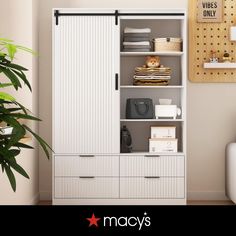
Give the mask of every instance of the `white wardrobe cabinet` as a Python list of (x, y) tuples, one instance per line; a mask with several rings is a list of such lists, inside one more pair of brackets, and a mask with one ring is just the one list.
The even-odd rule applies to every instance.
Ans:
[[(187, 19), (185, 10), (123, 10), (69, 9), (53, 9), (53, 151), (53, 204), (105, 205), (137, 205), (186, 204), (186, 129), (187, 125), (186, 116), (187, 46)], [(125, 27), (136, 28), (151, 28), (150, 38), (176, 37), (183, 38), (182, 51), (178, 52), (162, 51), (156, 53), (153, 49), (149, 52), (126, 52), (122, 50)], [(153, 100), (154, 105), (158, 104), (160, 98), (169, 99), (182, 110), (182, 115), (175, 120), (165, 119), (134, 120), (126, 119), (126, 101), (130, 98), (149, 98)], [(169, 86), (133, 86), (134, 68), (145, 64), (146, 56), (159, 56), (162, 64), (173, 69)], [(178, 153), (149, 153), (149, 140), (151, 133), (150, 126), (175, 126), (178, 143)], [(120, 153), (120, 128), (125, 125), (131, 133), (133, 142), (133, 152), (128, 154)]]

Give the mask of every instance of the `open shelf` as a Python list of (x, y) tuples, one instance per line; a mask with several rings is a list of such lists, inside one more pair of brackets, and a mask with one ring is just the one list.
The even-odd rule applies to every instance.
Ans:
[(139, 86), (127, 85), (123, 85), (119, 87), (122, 89), (181, 89), (185, 87), (183, 86)]
[[(151, 136), (151, 127), (158, 127), (156, 126), (162, 127), (175, 126), (176, 128), (176, 139), (178, 139), (178, 153), (182, 153), (184, 151), (183, 142), (183, 132), (184, 122), (180, 122), (177, 120), (161, 120), (164, 122), (160, 122), (160, 123), (155, 120), (140, 120), (140, 121), (141, 122), (128, 122), (133, 120), (125, 120), (121, 120), (121, 127), (126, 126), (130, 132), (132, 139), (132, 141), (133, 153), (137, 153), (137, 154), (141, 153), (147, 155), (160, 155), (160, 153), (154, 153), (154, 154), (149, 152), (149, 140)], [(138, 119), (133, 121), (139, 121)], [(166, 155), (170, 153), (165, 153)]]
[(236, 69), (236, 63), (204, 63), (204, 68), (207, 69)]
[(131, 56), (174, 56), (178, 57), (183, 55), (184, 54), (183, 52), (167, 51), (161, 51), (163, 52), (159, 51), (161, 52), (120, 52), (121, 56), (128, 56), (126, 57)]

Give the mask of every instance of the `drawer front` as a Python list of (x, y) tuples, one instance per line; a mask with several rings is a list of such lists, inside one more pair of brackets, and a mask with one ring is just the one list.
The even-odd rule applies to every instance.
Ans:
[(56, 177), (55, 180), (55, 198), (62, 199), (99, 199), (119, 198), (119, 178), (66, 178)]
[(123, 177), (142, 177), (146, 176), (165, 177), (184, 177), (185, 175), (185, 157), (183, 156), (162, 156), (149, 155), (145, 156), (120, 156), (120, 175)]
[(55, 156), (55, 176), (60, 177), (85, 177), (89, 176), (100, 177), (118, 177), (119, 175), (119, 156)]
[(183, 178), (147, 178), (141, 177), (143, 178), (121, 178), (120, 183), (120, 198), (127, 199), (127, 198), (136, 199), (181, 199), (185, 198), (185, 179)]

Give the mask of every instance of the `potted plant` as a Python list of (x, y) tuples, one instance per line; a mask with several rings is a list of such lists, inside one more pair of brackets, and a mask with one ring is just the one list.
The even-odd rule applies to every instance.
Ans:
[[(28, 131), (35, 138), (43, 149), (48, 159), (49, 157), (49, 150), (51, 150), (50, 146), (27, 125), (22, 123), (20, 120), (26, 120), (41, 121), (38, 118), (30, 114), (30, 111), (21, 104), (10, 94), (5, 92), (3, 88), (12, 87), (17, 91), (24, 83), (30, 91), (32, 91), (31, 86), (27, 78), (25, 73), (27, 69), (20, 65), (15, 63), (15, 55), (20, 50), (34, 54), (35, 54), (32, 50), (22, 46), (17, 45), (11, 40), (0, 38), (0, 123), (0, 163), (2, 172), (6, 174), (13, 190), (16, 191), (16, 181), (13, 169), (26, 178), (30, 178), (29, 177), (25, 170), (18, 164), (17, 159), (22, 149), (33, 149), (33, 147), (23, 143), (22, 140)], [(9, 80), (7, 83), (2, 80), (1, 75), (4, 75)]]

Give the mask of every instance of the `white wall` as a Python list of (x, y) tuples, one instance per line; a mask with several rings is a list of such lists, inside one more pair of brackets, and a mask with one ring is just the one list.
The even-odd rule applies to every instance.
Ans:
[[(37, 34), (38, 30), (38, 20), (37, 13), (38, 5), (38, 0), (7, 0), (9, 1), (0, 0), (1, 11), (0, 18), (0, 37), (4, 37), (12, 39), (19, 44), (32, 48), (37, 51), (38, 49), (38, 38)], [(25, 150), (16, 158), (30, 176), (30, 180), (28, 180), (16, 173), (17, 190), (15, 194), (11, 188), (6, 175), (0, 172), (0, 204), (32, 204), (37, 202), (39, 194), (38, 181), (38, 152), (36, 143), (31, 141), (30, 145), (34, 145), (36, 149), (34, 150)], [(27, 73), (28, 78), (32, 85), (33, 93), (30, 93), (28, 89), (24, 89), (21, 91), (16, 92), (13, 90), (10, 91), (20, 102), (28, 108), (36, 115), (38, 114), (38, 88), (37, 81), (38, 79), (37, 58), (33, 58), (31, 54), (21, 53), (17, 57), (17, 62), (29, 69)], [(37, 131), (37, 124), (32, 127)]]
[[(235, 139), (236, 135), (236, 109), (233, 103), (236, 99), (236, 84), (194, 84), (189, 82), (188, 87), (188, 187), (189, 197), (193, 199), (224, 199), (224, 150), (227, 143)], [(56, 0), (40, 1), (40, 98), (40, 116), (44, 121), (40, 126), (40, 134), (44, 136), (47, 140), (51, 140), (51, 43), (51, 9), (54, 7), (72, 7), (95, 8), (187, 8), (187, 0), (149, 0), (145, 1), (131, 0)], [(40, 190), (42, 199), (46, 199), (50, 198), (51, 192), (51, 165), (41, 157), (40, 159)]]

